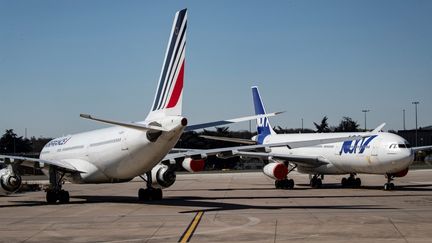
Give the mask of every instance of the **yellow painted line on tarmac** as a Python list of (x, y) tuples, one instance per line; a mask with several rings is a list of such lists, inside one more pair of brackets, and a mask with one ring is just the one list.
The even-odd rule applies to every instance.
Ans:
[(180, 238), (178, 242), (182, 243), (189, 242), (189, 241), (192, 237), (204, 213), (204, 211), (199, 211), (191, 222), (183, 234)]

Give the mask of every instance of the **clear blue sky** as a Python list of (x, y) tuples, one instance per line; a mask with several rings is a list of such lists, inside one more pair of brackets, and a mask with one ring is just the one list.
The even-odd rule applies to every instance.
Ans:
[[(419, 100), (419, 126), (432, 125), (432, 1), (182, 1), (54, 1), (0, 1), (0, 132), (12, 127), (21, 136), (27, 127), (29, 136), (59, 136), (98, 128), (104, 125), (80, 119), (78, 113), (87, 113), (118, 120), (135, 121), (144, 119), (152, 103), (174, 14), (179, 8), (188, 8), (188, 29), (183, 109), (191, 124), (252, 114), (253, 110), (250, 86), (259, 85), (268, 112), (286, 110), (285, 114), (271, 120), (272, 124), (284, 127), (300, 127), (302, 117), (305, 127), (313, 128), (312, 121), (320, 121), (324, 115), (328, 115), (330, 124), (336, 125), (343, 116), (349, 116), (364, 126), (362, 109), (368, 109), (368, 128), (387, 121), (387, 129), (402, 129), (402, 109), (406, 109), (406, 128), (414, 128), (414, 107), (410, 102)], [(233, 129), (247, 128), (247, 123)]]

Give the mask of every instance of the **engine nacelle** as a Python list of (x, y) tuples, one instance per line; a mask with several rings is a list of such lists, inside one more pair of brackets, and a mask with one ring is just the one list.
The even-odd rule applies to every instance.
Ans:
[(156, 188), (165, 188), (169, 187), (174, 184), (174, 183), (176, 179), (176, 175), (175, 170), (171, 169), (166, 165), (160, 164), (159, 164), (153, 168), (151, 172), (152, 176), (152, 186)]
[(182, 163), (182, 167), (188, 171), (192, 173), (194, 172), (198, 172), (204, 170), (205, 164), (205, 160), (203, 159), (199, 159), (185, 158)]
[(10, 194), (15, 192), (20, 188), (22, 184), (22, 180), (20, 175), (16, 174), (11, 168), (0, 169), (0, 192), (4, 193), (5, 194)]
[(403, 177), (407, 175), (409, 168), (407, 168), (399, 172), (391, 174), (391, 176), (396, 177)]
[(275, 180), (281, 180), (286, 178), (288, 173), (288, 168), (283, 163), (275, 162), (271, 162), (264, 166), (263, 171), (264, 174), (271, 178)]

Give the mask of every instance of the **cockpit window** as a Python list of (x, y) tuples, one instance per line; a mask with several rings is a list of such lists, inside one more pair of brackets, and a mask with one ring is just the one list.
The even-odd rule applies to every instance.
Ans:
[(403, 143), (399, 144), (391, 144), (389, 147), (389, 149), (402, 148), (411, 148), (411, 145), (408, 143)]

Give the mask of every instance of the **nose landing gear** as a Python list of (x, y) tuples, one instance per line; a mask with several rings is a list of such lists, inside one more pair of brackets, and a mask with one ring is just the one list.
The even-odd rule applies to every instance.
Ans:
[(391, 182), (394, 178), (394, 176), (389, 174), (386, 174), (387, 181), (388, 182), (384, 184), (384, 190), (388, 191), (389, 190), (393, 190), (395, 189), (395, 185), (392, 183)]

